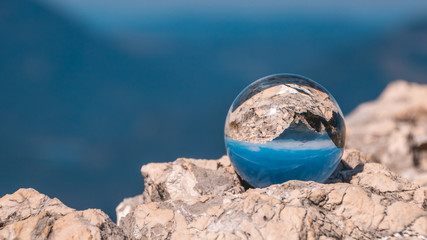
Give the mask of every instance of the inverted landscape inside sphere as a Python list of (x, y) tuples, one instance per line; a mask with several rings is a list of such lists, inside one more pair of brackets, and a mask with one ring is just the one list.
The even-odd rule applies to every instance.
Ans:
[(240, 93), (233, 103), (227, 116), (225, 127), (225, 141), (228, 155), (236, 171), (243, 180), (253, 187), (263, 187), (291, 180), (298, 180), (323, 182), (332, 174), (339, 162), (342, 155), (345, 138), (345, 124), (340, 108), (333, 98), (325, 89), (315, 82), (298, 75), (274, 75), (260, 79), (249, 86)]
[[(227, 117), (225, 129), (225, 135), (234, 140), (253, 143), (265, 143), (277, 139), (281, 139), (290, 137), (299, 138), (304, 142), (308, 141), (307, 136), (314, 132), (320, 136), (326, 131), (328, 135), (337, 148), (343, 148), (345, 140), (345, 127), (343, 117), (339, 107), (333, 98), (325, 89), (315, 82), (301, 76), (295, 75), (274, 75), (260, 79), (249, 86), (236, 98), (231, 107)], [(312, 136), (313, 140), (319, 136)]]

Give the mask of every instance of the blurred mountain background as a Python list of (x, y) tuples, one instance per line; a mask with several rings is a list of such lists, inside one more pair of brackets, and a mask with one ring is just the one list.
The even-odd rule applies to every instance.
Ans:
[(217, 158), (225, 154), (223, 139), (223, 126), (228, 109), (235, 96), (246, 86), (257, 79), (275, 73), (296, 73), (309, 77), (325, 86), (334, 96), (346, 115), (360, 103), (376, 98), (389, 82), (398, 79), (427, 83), (427, 2), (380, 1), (373, 3), (365, 1), (355, 3), (338, 1), (306, 2), (247, 1), (204, 3), (191, 0), (168, 2), (93, 0), (8, 0), (0, 3), (0, 197), (23, 187), (32, 187), (52, 197), (58, 197), (68, 206), (79, 209), (100, 208), (115, 219), (114, 207), (123, 199), (143, 192), (143, 180), (139, 171), (141, 166), (149, 162), (172, 161), (178, 157)]

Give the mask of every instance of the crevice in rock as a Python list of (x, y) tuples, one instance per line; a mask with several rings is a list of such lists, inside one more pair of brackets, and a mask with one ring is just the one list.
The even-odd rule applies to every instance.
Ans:
[(235, 175), (236, 174), (241, 185), (244, 189), (245, 192), (250, 189), (254, 189), (255, 188), (248, 183), (248, 182), (241, 178), (239, 174), (238, 175), (236, 171)]

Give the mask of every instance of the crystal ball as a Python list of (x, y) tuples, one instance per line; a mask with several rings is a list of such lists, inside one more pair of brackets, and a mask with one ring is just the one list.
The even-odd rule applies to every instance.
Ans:
[(251, 186), (258, 188), (293, 180), (324, 182), (334, 171), (341, 159), (345, 142), (345, 122), (339, 106), (331, 94), (323, 87), (314, 81), (302, 76), (289, 74), (278, 74), (262, 78), (254, 82), (244, 89), (236, 98), (232, 104), (227, 115), (225, 126), (225, 143), (228, 155), (238, 175)]

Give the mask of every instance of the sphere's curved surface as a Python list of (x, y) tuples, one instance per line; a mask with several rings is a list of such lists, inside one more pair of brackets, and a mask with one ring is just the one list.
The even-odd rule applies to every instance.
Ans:
[(316, 82), (302, 76), (287, 74), (279, 74), (265, 77), (256, 81), (243, 90), (236, 98), (231, 106), (226, 119), (225, 128), (225, 140), (227, 152), (234, 167), (239, 176), (253, 187), (263, 187), (291, 180), (298, 180), (323, 182), (333, 173), (341, 158), (345, 141), (345, 125), (343, 115), (336, 101), (328, 91)]

